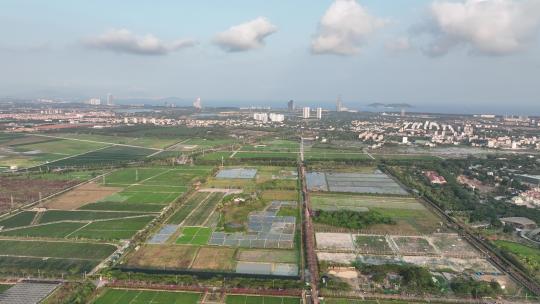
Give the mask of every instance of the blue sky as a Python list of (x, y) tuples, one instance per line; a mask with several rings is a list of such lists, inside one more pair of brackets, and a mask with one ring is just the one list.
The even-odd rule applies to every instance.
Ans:
[[(537, 0), (487, 0), (489, 7), (484, 7), (475, 0), (436, 1), (414, 0), (398, 1), (362, 0), (230, 1), (48, 1), (3, 0), (0, 9), (0, 96), (35, 97), (80, 97), (103, 96), (110, 92), (119, 98), (154, 98), (175, 96), (191, 100), (197, 96), (214, 103), (221, 101), (253, 104), (294, 99), (306, 104), (330, 104), (340, 94), (349, 106), (354, 107), (376, 102), (390, 103), (403, 102), (421, 106), (468, 109), (492, 109), (540, 112), (540, 55), (539, 41), (540, 7)], [(141, 40), (147, 34), (159, 40), (159, 47), (146, 48)], [(502, 25), (484, 11), (511, 18), (508, 25)], [(446, 20), (449, 13), (466, 11), (463, 18)], [(241, 34), (246, 30), (256, 36), (248, 39)]]

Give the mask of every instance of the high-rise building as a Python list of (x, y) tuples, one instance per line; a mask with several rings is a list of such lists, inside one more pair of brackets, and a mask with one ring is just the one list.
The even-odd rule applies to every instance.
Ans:
[(101, 99), (99, 98), (92, 98), (88, 100), (87, 103), (87, 104), (94, 105), (101, 105)]
[(114, 96), (110, 93), (108, 94), (107, 95), (107, 104), (108, 106), (112, 106), (114, 102)]
[(294, 100), (289, 100), (287, 106), (288, 104), (288, 111), (291, 112), (295, 110), (295, 104)]
[(310, 108), (308, 107), (304, 107), (303, 110), (303, 118), (306, 119), (310, 118)]
[(193, 102), (193, 106), (195, 109), (200, 111), (202, 108), (202, 102), (200, 97), (197, 97), (195, 101)]
[(321, 118), (322, 120), (322, 108), (320, 107), (319, 106), (316, 110), (316, 118), (320, 120)]
[(268, 116), (269, 120), (273, 122), (283, 122), (285, 120), (285, 116), (282, 114), (274, 113), (270, 113)]
[(336, 101), (336, 111), (338, 112), (342, 112), (343, 110), (343, 104), (341, 98), (341, 97), (340, 95)]
[(253, 116), (254, 120), (264, 122), (262, 123), (266, 123), (268, 120), (268, 114), (266, 113), (254, 113)]

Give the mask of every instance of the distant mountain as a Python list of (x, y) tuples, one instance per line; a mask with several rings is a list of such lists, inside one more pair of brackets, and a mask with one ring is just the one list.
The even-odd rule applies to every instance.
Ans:
[(372, 103), (368, 105), (369, 107), (380, 108), (387, 108), (391, 109), (400, 108), (398, 109), (405, 108), (412, 108), (413, 106), (409, 104), (405, 103), (393, 103), (389, 104), (379, 103)]

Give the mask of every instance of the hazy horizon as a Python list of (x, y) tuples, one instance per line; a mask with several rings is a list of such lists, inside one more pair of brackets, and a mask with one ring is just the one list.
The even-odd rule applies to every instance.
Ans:
[(0, 76), (0, 95), (21, 98), (78, 98), (101, 97), (111, 93), (120, 99), (183, 96), (187, 102), (199, 95), (208, 103), (235, 101), (254, 104), (284, 102), (292, 98), (306, 105), (331, 107), (340, 93), (346, 105), (354, 109), (373, 102), (390, 103), (407, 103), (436, 112), (539, 114), (540, 44), (540, 0), (416, 0), (392, 2), (370, 0), (300, 1), (291, 2), (234, 0), (223, 3), (208, 1), (187, 2), (163, 1), (157, 4), (126, 0), (113, 2), (101, 0), (86, 2), (58, 1), (50, 2), (5, 0), (0, 11), (0, 62), (3, 72)]

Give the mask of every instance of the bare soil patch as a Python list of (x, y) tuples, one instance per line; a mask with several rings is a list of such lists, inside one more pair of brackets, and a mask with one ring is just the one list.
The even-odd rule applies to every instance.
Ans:
[(25, 177), (0, 177), (0, 212), (7, 210), (13, 205), (15, 208), (20, 206), (37, 200), (41, 197), (45, 197), (66, 188), (76, 185), (79, 181), (73, 181), (49, 180), (37, 178)]
[(214, 247), (201, 247), (194, 262), (192, 266), (193, 269), (210, 270), (233, 270), (235, 265), (234, 260), (236, 249), (232, 248)]
[(170, 245), (145, 245), (145, 246), (136, 251), (129, 259), (127, 265), (134, 267), (153, 268), (176, 269), (188, 269), (199, 247), (190, 246)]
[(113, 187), (107, 187), (91, 182), (90, 182), (56, 197), (44, 203), (43, 206), (50, 209), (69, 210), (75, 210), (87, 204), (95, 202), (115, 193), (120, 192), (123, 188)]

